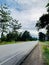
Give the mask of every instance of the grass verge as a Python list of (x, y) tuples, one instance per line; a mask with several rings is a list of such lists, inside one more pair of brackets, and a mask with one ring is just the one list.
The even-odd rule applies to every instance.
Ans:
[(14, 44), (16, 42), (14, 41), (10, 42), (6, 42), (4, 41), (5, 42), (0, 42), (0, 45), (10, 44)]
[(42, 49), (43, 55), (44, 65), (49, 65), (49, 41), (45, 41), (47, 42), (42, 42)]
[(7, 42), (5, 41), (1, 42), (0, 40), (0, 45), (4, 45), (11, 44), (17, 44), (25, 42), (32, 42), (30, 41), (15, 41)]

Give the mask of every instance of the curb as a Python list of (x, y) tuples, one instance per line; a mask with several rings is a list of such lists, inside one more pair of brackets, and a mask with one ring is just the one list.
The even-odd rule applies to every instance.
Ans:
[(32, 52), (38, 45), (37, 43), (32, 50), (26, 55), (20, 59), (18, 63), (15, 65), (21, 65), (27, 58)]

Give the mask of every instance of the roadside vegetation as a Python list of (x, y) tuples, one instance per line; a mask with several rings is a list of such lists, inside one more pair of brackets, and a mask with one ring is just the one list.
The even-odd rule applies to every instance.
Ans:
[(40, 42), (40, 43), (42, 47), (42, 55), (43, 61), (43, 65), (49, 65), (49, 41), (44, 41), (46, 42)]
[(43, 51), (44, 49), (43, 53), (44, 57), (43, 55), (44, 61), (44, 65), (49, 65), (49, 48), (47, 46), (43, 46)]
[(47, 13), (43, 14), (39, 19), (36, 24), (36, 26), (38, 30), (43, 29), (47, 30), (46, 34), (45, 34), (41, 32), (39, 32), (39, 41), (40, 41), (42, 45), (42, 49), (43, 55), (44, 65), (49, 65), (49, 0), (46, 6), (47, 10)]
[(26, 30), (27, 31), (21, 32), (17, 31), (22, 27), (21, 24), (20, 22), (19, 24), (19, 21), (15, 19), (12, 18), (11, 13), (11, 12), (8, 8), (6, 4), (3, 5), (0, 5), (0, 44), (10, 44), (15, 42), (15, 43), (19, 41), (30, 41), (37, 40), (37, 38), (33, 38), (30, 34), (30, 32)]

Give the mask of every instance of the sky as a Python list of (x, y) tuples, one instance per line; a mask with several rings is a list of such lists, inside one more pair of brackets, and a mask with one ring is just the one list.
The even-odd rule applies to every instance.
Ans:
[[(6, 3), (8, 6), (11, 12), (11, 16), (15, 19), (20, 21), (18, 22), (20, 22), (22, 26), (20, 30), (18, 31), (23, 31), (28, 30), (31, 34), (33, 36), (37, 37), (38, 36), (38, 32), (36, 27), (35, 26), (37, 22), (38, 19), (39, 21), (39, 17), (41, 17), (45, 12), (46, 14), (46, 8), (45, 7), (48, 1), (49, 0), (0, 0), (0, 4), (2, 4)], [(43, 32), (45, 32), (45, 30), (40, 30)]]

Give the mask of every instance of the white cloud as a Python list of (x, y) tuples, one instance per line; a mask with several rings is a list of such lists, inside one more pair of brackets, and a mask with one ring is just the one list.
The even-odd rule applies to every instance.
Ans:
[(40, 29), (39, 32), (44, 32), (42, 33), (46, 34), (47, 30), (43, 28), (44, 29)]
[[(11, 2), (15, 2), (17, 4), (18, 4), (15, 8), (13, 7), (13, 8), (10, 8), (11, 11), (12, 13), (11, 14), (13, 18), (15, 18), (19, 20), (19, 22), (21, 22), (22, 25), (22, 28), (21, 29), (23, 29), (23, 30), (29, 30), (31, 32), (31, 34), (34, 34), (34, 36), (38, 36), (38, 32), (36, 31), (35, 24), (36, 24), (36, 22), (43, 13), (46, 13), (46, 9), (44, 8), (47, 1), (47, 0), (45, 1), (45, 0), (10, 0)], [(17, 9), (17, 8), (19, 8)], [(21, 9), (19, 10), (19, 9)], [(9, 1), (9, 0), (8, 0)], [(19, 6), (18, 5), (19, 5)], [(21, 10), (21, 11), (20, 11)], [(33, 30), (33, 31), (32, 31)]]
[(29, 5), (29, 0), (14, 0), (20, 4), (27, 4), (28, 3)]
[[(37, 37), (38, 39), (38, 34), (39, 32), (35, 30), (27, 30), (28, 31), (29, 31), (32, 37)], [(19, 32), (24, 32), (25, 30), (23, 29), (19, 29)], [(35, 34), (35, 32), (36, 32), (36, 33)]]

